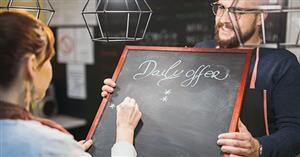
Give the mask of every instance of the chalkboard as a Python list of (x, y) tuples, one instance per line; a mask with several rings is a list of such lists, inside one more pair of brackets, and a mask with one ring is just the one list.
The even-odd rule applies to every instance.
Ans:
[(136, 99), (143, 114), (135, 133), (135, 147), (140, 157), (197, 157), (202, 156), (213, 157), (222, 156), (220, 149), (216, 144), (217, 135), (221, 133), (236, 131), (247, 76), (251, 57), (251, 50), (242, 49), (206, 49), (190, 48), (143, 46), (127, 46), (124, 50), (118, 64), (113, 77), (117, 84), (116, 90), (109, 98), (102, 101), (88, 135), (87, 139), (93, 138), (94, 143), (89, 151), (93, 157), (110, 156), (111, 148), (115, 142), (116, 122), (116, 107), (124, 98), (128, 96)]

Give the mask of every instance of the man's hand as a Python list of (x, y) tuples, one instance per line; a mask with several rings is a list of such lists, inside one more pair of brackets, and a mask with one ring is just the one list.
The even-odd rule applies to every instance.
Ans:
[(239, 132), (227, 133), (220, 134), (218, 137), (217, 144), (221, 146), (221, 152), (230, 154), (230, 157), (259, 157), (259, 148), (260, 144), (259, 143), (256, 139), (252, 137), (251, 133), (247, 130), (246, 126), (239, 120), (238, 126)]
[(135, 129), (142, 115), (136, 102), (134, 99), (127, 97), (126, 97), (123, 102), (119, 105), (117, 107), (117, 118), (116, 122), (117, 128), (117, 133), (116, 142), (121, 141), (126, 141), (129, 143), (133, 144), (134, 132)]
[(102, 87), (102, 91), (101, 96), (104, 97), (108, 97), (106, 96), (114, 91), (114, 89), (115, 85), (116, 87), (116, 83), (110, 78), (108, 78), (104, 80), (104, 85)]

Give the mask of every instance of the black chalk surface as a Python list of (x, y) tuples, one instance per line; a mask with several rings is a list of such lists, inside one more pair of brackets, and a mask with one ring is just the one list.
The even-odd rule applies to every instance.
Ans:
[(242, 98), (249, 67), (251, 50), (198, 49), (194, 48), (154, 47), (128, 46), (124, 50), (121, 58), (112, 79), (116, 79), (117, 87), (107, 102), (103, 101), (88, 135), (92, 138), (94, 143), (89, 152), (94, 157), (109, 157), (111, 154), (111, 148), (115, 142), (116, 122), (116, 106), (120, 104), (125, 97), (129, 97), (134, 98), (139, 105), (142, 113), (142, 118), (135, 132), (135, 147), (139, 157), (197, 157), (201, 156), (212, 157), (223, 156), (219, 147), (216, 143), (217, 135), (226, 132), (235, 130), (240, 111)]

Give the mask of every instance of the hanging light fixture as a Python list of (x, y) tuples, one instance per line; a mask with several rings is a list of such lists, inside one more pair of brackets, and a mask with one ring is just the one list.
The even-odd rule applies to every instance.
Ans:
[[(82, 11), (82, 15), (89, 33), (93, 41), (101, 41), (105, 42), (120, 41), (137, 41), (143, 39), (149, 24), (150, 18), (151, 20), (152, 11), (146, 0), (98, 0), (97, 4), (91, 7), (92, 3), (88, 0), (87, 1)], [(94, 33), (90, 30), (91, 24), (87, 20), (88, 16), (92, 16), (92, 18), (96, 19), (97, 26)]]
[(1, 10), (25, 10), (29, 12), (34, 15), (37, 19), (39, 19), (49, 25), (50, 22), (55, 12), (49, 0), (12, 0), (8, 0), (7, 4), (2, 6), (1, 4), (0, 9)]

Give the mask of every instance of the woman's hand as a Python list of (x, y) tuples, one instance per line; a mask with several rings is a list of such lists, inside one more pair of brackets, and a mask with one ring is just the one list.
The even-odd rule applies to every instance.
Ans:
[(85, 141), (87, 140), (82, 140), (78, 142), (83, 148), (86, 152), (89, 148), (90, 148), (93, 143), (91, 139), (89, 140)]
[(134, 99), (127, 97), (126, 97), (123, 102), (118, 105), (117, 108), (117, 121), (116, 119), (117, 131), (116, 142), (122, 141), (126, 141), (129, 143), (133, 144), (134, 132), (135, 129), (142, 115), (136, 102)]

